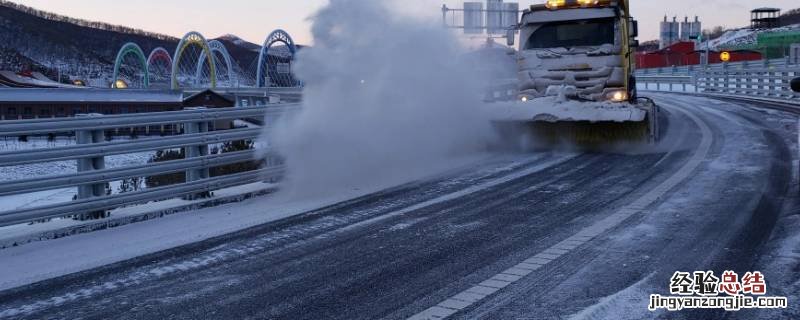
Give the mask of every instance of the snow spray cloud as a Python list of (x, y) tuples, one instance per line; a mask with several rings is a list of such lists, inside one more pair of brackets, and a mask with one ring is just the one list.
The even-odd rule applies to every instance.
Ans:
[(333, 195), (337, 190), (382, 185), (392, 181), (398, 182), (411, 176), (429, 173), (432, 167), (442, 168), (454, 156), (480, 150), (491, 136), (490, 124), (477, 111), (482, 99), (480, 85), (470, 72), (472, 68), (459, 62), (464, 50), (456, 37), (433, 21), (429, 22), (392, 12), (385, 1), (365, 0), (333, 0), (311, 18), (314, 47), (299, 51), (294, 68), (296, 75), (305, 82), (303, 110), (289, 121), (278, 125), (272, 133), (272, 144), (286, 159), (288, 170), (286, 189), (296, 196)]

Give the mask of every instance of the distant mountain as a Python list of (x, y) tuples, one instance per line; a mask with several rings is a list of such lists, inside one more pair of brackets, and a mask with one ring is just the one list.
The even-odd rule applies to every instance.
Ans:
[[(260, 46), (243, 40), (236, 36), (232, 35), (225, 35), (215, 39), (213, 39), (221, 42), (226, 48), (233, 59), (238, 62), (239, 68), (241, 70), (247, 70), (248, 73), (257, 63), (257, 58), (260, 51)], [(254, 78), (255, 78), (255, 75), (250, 75)]]
[(236, 46), (254, 51), (260, 51), (262, 45), (252, 43), (242, 39), (235, 35), (227, 34), (217, 38), (217, 40), (230, 43)]
[(781, 26), (785, 26), (797, 24), (800, 24), (800, 8), (796, 8), (798, 9), (793, 9), (785, 12), (785, 13), (781, 15), (780, 20)]
[[(164, 47), (170, 52), (174, 51), (180, 39), (171, 36), (120, 26), (71, 18), (35, 9), (4, 0), (0, 0), (0, 69), (15, 71), (38, 71), (54, 78), (59, 69), (62, 73), (84, 79), (105, 78), (109, 81), (113, 72), (113, 65), (118, 51), (126, 42), (133, 42), (139, 45), (146, 54), (158, 47)], [(238, 64), (238, 69), (241, 73), (251, 73), (257, 62), (260, 45), (248, 42), (234, 35), (229, 34), (218, 38), (225, 46), (232, 57)], [(256, 76), (244, 74), (245, 78)]]
[[(125, 42), (135, 42), (148, 52), (156, 47), (175, 47), (178, 41), (176, 38), (123, 27), (74, 19), (37, 10), (6, 1), (0, 0), (0, 47), (14, 50), (39, 64), (52, 68), (61, 68), (68, 73), (94, 73), (106, 71), (113, 63), (118, 50)], [(82, 67), (86, 70), (77, 70)]]

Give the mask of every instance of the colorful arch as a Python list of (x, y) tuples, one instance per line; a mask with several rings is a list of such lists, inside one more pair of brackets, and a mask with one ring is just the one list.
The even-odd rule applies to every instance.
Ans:
[(172, 58), (167, 50), (162, 47), (158, 47), (153, 50), (148, 57), (147, 62), (148, 69), (152, 66), (154, 61), (158, 59), (167, 61), (170, 68), (171, 70), (172, 66)]
[(268, 59), (269, 49), (272, 45), (278, 42), (282, 42), (288, 47), (293, 58), (296, 52), (296, 46), (290, 35), (286, 31), (279, 29), (272, 32), (266, 39), (260, 51), (257, 69), (256, 87), (266, 87), (266, 82), (265, 75), (268, 71), (266, 64)]
[(173, 56), (172, 75), (172, 89), (177, 91), (180, 87), (178, 80), (179, 67), (182, 56), (187, 47), (193, 44), (200, 46), (208, 61), (210, 68), (211, 89), (216, 87), (216, 70), (213, 55), (206, 39), (198, 32), (193, 31), (186, 34), (179, 43)]
[(148, 76), (153, 74), (154, 69), (153, 67), (155, 62), (161, 60), (167, 62), (167, 72), (172, 72), (172, 58), (167, 50), (161, 47), (153, 49), (148, 57), (147, 62), (148, 72)]
[(114, 68), (112, 84), (112, 88), (116, 88), (116, 81), (119, 80), (119, 71), (122, 61), (126, 55), (133, 54), (137, 57), (141, 64), (145, 74), (143, 84), (144, 88), (149, 87), (149, 79), (148, 64), (143, 51), (137, 44), (130, 42), (122, 46), (117, 55)]
[[(216, 56), (213, 55), (214, 51), (220, 53), (223, 57), (225, 61), (228, 71), (228, 78), (232, 83), (235, 82), (235, 73), (233, 69), (233, 65), (231, 57), (229, 53), (224, 44), (217, 40), (213, 40), (208, 42), (210, 49), (212, 53), (213, 61), (216, 61)], [(203, 65), (202, 60), (206, 59), (205, 52), (203, 52), (199, 57), (195, 76), (197, 80), (201, 74)]]

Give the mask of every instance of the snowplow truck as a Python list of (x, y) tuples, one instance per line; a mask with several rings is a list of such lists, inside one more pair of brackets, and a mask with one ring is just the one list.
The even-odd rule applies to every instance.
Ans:
[(516, 54), (517, 66), (516, 101), (505, 106), (501, 119), (507, 129), (512, 122), (516, 132), (521, 128), (540, 144), (570, 143), (585, 146), (592, 146), (630, 142), (654, 142), (658, 137), (658, 107), (650, 100), (637, 97), (634, 73), (634, 51), (637, 46), (637, 22), (630, 16), (629, 1), (599, 0), (549, 0), (545, 3), (533, 5), (524, 11), (516, 28), (510, 28), (507, 37), (509, 46), (513, 47), (517, 30), (520, 38)]

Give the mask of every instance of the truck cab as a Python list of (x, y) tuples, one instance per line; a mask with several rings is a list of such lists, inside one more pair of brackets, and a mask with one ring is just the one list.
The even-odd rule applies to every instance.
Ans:
[(520, 99), (527, 100), (554, 94), (554, 91), (578, 100), (626, 102), (634, 99), (636, 94), (633, 73), (633, 50), (638, 44), (635, 39), (637, 30), (636, 22), (629, 15), (628, 4), (624, 1), (600, 0), (548, 0), (546, 4), (534, 5), (524, 11), (519, 24), (520, 38), (518, 49), (518, 90)]

